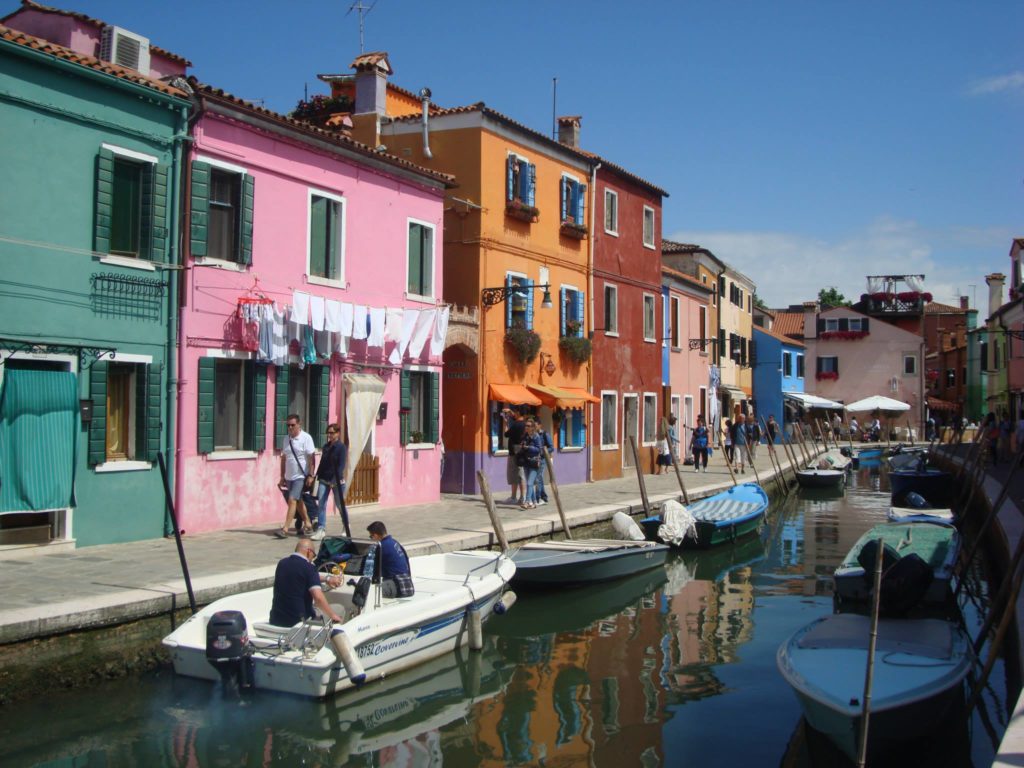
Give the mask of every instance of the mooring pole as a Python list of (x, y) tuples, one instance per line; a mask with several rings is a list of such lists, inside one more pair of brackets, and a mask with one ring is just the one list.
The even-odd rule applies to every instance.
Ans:
[(640, 466), (639, 457), (634, 435), (629, 435), (629, 441), (637, 475), (645, 517), (651, 515), (650, 508), (643, 472)]
[(164, 456), (162, 452), (157, 452), (157, 457), (163, 483), (166, 505), (172, 523), (180, 562), (182, 570), (191, 612), (195, 614), (197, 610), (195, 598), (191, 582), (181, 536), (181, 530), (179, 526), (169, 484)]
[(567, 539), (573, 539), (571, 531), (564, 513), (554, 469), (553, 461), (545, 446), (542, 449), (544, 459), (548, 472), (549, 479), (559, 516)]
[(502, 553), (507, 553), (509, 549), (509, 545), (501, 522), (497, 514), (488, 480), (482, 470), (477, 470), (477, 476), (484, 502)]
[(858, 768), (863, 768), (866, 764), (871, 700), (873, 684), (873, 674), (879, 622), (881, 582), (884, 544), (884, 539), (880, 537), (877, 543), (874, 578), (873, 579), (874, 589), (867, 661), (862, 706), (861, 728), (857, 762)]

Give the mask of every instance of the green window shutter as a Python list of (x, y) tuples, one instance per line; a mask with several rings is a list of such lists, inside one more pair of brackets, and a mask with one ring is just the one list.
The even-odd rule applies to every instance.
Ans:
[(149, 213), (150, 227), (143, 230), (149, 242), (149, 258), (154, 261), (163, 262), (167, 260), (167, 227), (169, 166), (165, 164), (159, 164), (153, 167), (151, 204)]
[(265, 449), (266, 431), (266, 366), (249, 359), (244, 365), (244, 385), (246, 409), (243, 427), (243, 445), (246, 450), (261, 452)]
[(411, 222), (408, 226), (408, 238), (407, 265), (408, 273), (407, 290), (411, 293), (422, 295), (422, 284), (423, 280), (422, 267), (422, 239), (421, 226)]
[(426, 441), (435, 444), (439, 442), (439, 423), (440, 401), (440, 377), (438, 373), (431, 373), (429, 376), (429, 414), (426, 427)]
[(274, 443), (275, 450), (281, 446), (287, 431), (286, 425), (288, 413), (289, 367), (285, 365), (276, 368), (275, 405), (275, 420)]
[(317, 435), (316, 442), (324, 439), (319, 436), (324, 434), (329, 419), (330, 385), (330, 365), (313, 366), (314, 369), (319, 371), (319, 383), (314, 379), (311, 385), (311, 389), (315, 387), (317, 394), (317, 407), (315, 411), (311, 411), (311, 417), (315, 414), (316, 421), (315, 430)]
[(407, 371), (402, 371), (400, 375), (400, 441), (401, 445), (405, 445), (409, 443), (409, 435), (410, 431), (409, 420), (412, 402), (411, 393), (411, 374)]
[(254, 179), (250, 174), (245, 174), (242, 181), (242, 207), (240, 219), (240, 251), (239, 262), (248, 265), (252, 263), (254, 218)]
[(200, 162), (193, 162), (191, 169), (190, 209), (190, 252), (193, 257), (203, 257), (207, 255), (207, 250), (211, 172), (211, 167), (208, 163)]
[(216, 358), (199, 358), (198, 375), (198, 397), (197, 430), (198, 452), (203, 454), (212, 453), (214, 449), (215, 386), (215, 370)]
[(138, 168), (139, 185), (138, 196), (140, 200), (138, 257), (153, 260), (152, 247), (152, 234), (154, 223), (154, 206), (155, 176), (153, 164), (145, 163)]
[(135, 459), (141, 461), (155, 462), (160, 449), (161, 423), (161, 411), (162, 363), (154, 363), (149, 365), (138, 365), (136, 376), (136, 405), (135, 420), (136, 424)]
[(106, 413), (107, 391), (107, 371), (108, 363), (104, 361), (97, 361), (92, 364), (89, 372), (90, 388), (90, 396), (93, 407), (92, 419), (89, 425), (88, 454), (88, 463), (93, 466), (104, 463), (106, 459)]
[(114, 155), (109, 149), (101, 149), (97, 157), (96, 174), (96, 188), (94, 232), (94, 251), (104, 254), (109, 253), (113, 210), (113, 195)]
[(326, 276), (326, 265), (325, 261), (328, 212), (328, 200), (322, 197), (312, 196), (310, 207), (310, 239), (309, 274), (317, 276)]

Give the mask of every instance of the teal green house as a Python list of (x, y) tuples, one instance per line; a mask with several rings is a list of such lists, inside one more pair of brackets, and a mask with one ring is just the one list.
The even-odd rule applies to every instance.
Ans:
[(160, 537), (170, 530), (158, 457), (161, 453), (173, 478), (176, 396), (176, 311), (179, 274), (179, 180), (190, 102), (183, 79), (188, 62), (157, 47), (141, 36), (84, 16), (24, 2), (21, 9), (0, 20), (0, 146), (3, 153), (4, 181), (0, 188), (0, 492), (0, 555), (29, 549), (85, 546)]

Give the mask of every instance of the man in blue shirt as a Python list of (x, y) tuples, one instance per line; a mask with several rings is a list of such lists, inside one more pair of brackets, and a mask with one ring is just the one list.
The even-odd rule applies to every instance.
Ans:
[(273, 598), (269, 620), (272, 625), (290, 627), (306, 619), (314, 617), (313, 606), (315, 602), (317, 608), (333, 622), (344, 621), (332, 608), (324, 595), (321, 582), (326, 581), (332, 588), (340, 585), (342, 578), (319, 573), (311, 562), (317, 554), (313, 542), (306, 537), (298, 541), (294, 552), (279, 561), (275, 574)]
[(407, 597), (413, 595), (413, 589), (409, 559), (402, 545), (389, 535), (383, 522), (375, 521), (368, 526), (367, 530), (372, 539), (380, 543), (381, 572), (382, 580), (382, 597)]

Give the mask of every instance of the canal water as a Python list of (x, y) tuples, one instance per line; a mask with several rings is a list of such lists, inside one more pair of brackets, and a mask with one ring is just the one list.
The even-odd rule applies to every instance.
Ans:
[[(850, 546), (870, 526), (884, 521), (890, 498), (884, 470), (866, 466), (853, 475), (844, 496), (800, 495), (771, 510), (760, 536), (720, 550), (674, 554), (664, 568), (614, 584), (549, 594), (523, 594), (511, 613), (488, 622), (483, 653), (461, 652), (323, 703), (261, 692), (240, 700), (224, 697), (214, 684), (176, 678), (170, 670), (139, 679), (113, 682), (88, 692), (62, 693), (0, 713), (0, 765), (109, 766), (475, 766), (786, 766), (843, 766), (846, 759), (804, 727), (797, 701), (776, 670), (777, 647), (797, 628), (832, 610), (831, 573)], [(989, 766), (1007, 719), (1007, 689), (1015, 690), (1000, 660), (974, 715), (941, 729), (942, 734), (891, 758), (892, 765)], [(982, 564), (972, 572), (965, 618), (975, 636), (987, 601)]]

